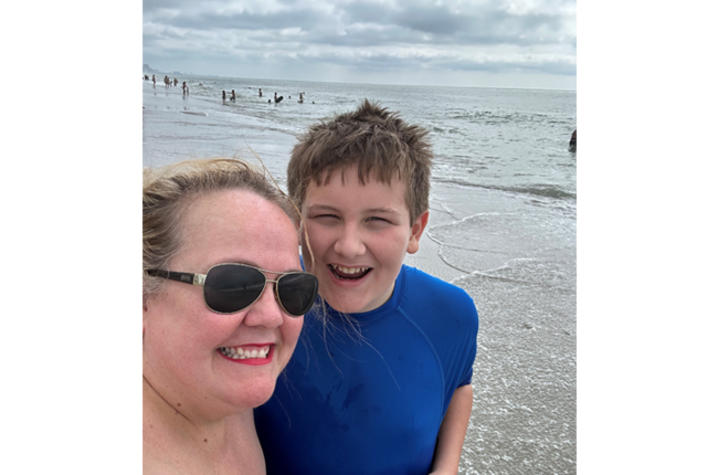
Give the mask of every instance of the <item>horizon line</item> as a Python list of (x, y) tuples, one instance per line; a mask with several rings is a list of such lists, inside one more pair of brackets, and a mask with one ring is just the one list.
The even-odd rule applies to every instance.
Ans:
[(172, 71), (161, 71), (151, 67), (148, 63), (143, 63), (143, 74), (146, 66), (151, 72), (166, 74), (180, 74), (188, 76), (193, 76), (226, 79), (245, 79), (258, 80), (281, 81), (308, 82), (331, 84), (362, 85), (385, 86), (422, 87), (443, 87), (466, 88), (508, 89), (540, 90), (557, 91), (576, 92), (576, 88), (568, 89), (564, 88), (513, 86), (496, 86), (474, 85), (459, 85), (437, 84), (407, 84), (387, 83), (365, 82), (358, 81), (356, 82), (298, 79), (246, 77), (232, 76), (217, 74), (200, 74), (192, 72)]

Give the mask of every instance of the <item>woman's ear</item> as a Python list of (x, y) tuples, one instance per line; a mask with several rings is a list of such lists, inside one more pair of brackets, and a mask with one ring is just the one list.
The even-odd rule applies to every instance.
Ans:
[(144, 337), (144, 334), (146, 322), (148, 311), (148, 300), (147, 296), (143, 294), (142, 300), (143, 318), (142, 329), (143, 335)]
[(428, 222), (429, 213), (428, 209), (415, 220), (411, 227), (411, 234), (407, 248), (407, 252), (410, 254), (413, 254), (417, 252), (419, 248), (419, 240)]

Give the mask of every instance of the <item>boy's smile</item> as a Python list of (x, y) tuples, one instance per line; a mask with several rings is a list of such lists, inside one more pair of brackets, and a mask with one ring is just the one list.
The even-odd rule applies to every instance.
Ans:
[(371, 178), (362, 185), (359, 180), (356, 165), (345, 170), (334, 172), (326, 183), (319, 185), (312, 181), (308, 186), (302, 209), (314, 259), (313, 265), (306, 243), (302, 246), (306, 267), (316, 274), (319, 280), (319, 293), (334, 309), (347, 313), (366, 312), (377, 308), (389, 299), (406, 252), (415, 253), (418, 249), (418, 241), (428, 220), (428, 210), (411, 226), (408, 207), (405, 202), (405, 183), (396, 179), (389, 185)]
[(365, 267), (347, 267), (339, 265), (333, 265), (329, 264), (329, 268), (336, 277), (343, 279), (353, 279), (355, 280), (364, 277), (367, 273), (371, 271), (371, 268)]

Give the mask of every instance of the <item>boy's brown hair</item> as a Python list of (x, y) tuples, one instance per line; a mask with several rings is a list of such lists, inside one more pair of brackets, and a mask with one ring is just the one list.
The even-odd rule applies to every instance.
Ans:
[(429, 206), (430, 172), (433, 156), (430, 144), (426, 139), (427, 131), (419, 126), (406, 124), (397, 114), (365, 99), (357, 110), (335, 116), (331, 121), (313, 125), (294, 148), (287, 170), (289, 195), (301, 209), (309, 183), (313, 180), (318, 185), (328, 182), (334, 172), (342, 172), (353, 165), (357, 164), (360, 183), (364, 184), (370, 177), (388, 185), (396, 177), (406, 184), (405, 198), (412, 224)]

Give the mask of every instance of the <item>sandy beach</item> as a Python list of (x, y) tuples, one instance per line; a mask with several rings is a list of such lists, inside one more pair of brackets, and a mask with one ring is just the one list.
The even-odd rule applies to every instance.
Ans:
[[(483, 234), (470, 224), (466, 224), (467, 245), (445, 244), (443, 230), (450, 228), (454, 240), (462, 235), (452, 224), (481, 216), (489, 220), (507, 212), (505, 208), (516, 209), (521, 203), (506, 204), (506, 198), (488, 190), (482, 193), (472, 190), (473, 204), (464, 203), (462, 214), (451, 216), (437, 208), (438, 197), (434, 199), (428, 228), (417, 255), (407, 257), (407, 262), (461, 286), (472, 296), (479, 312), (480, 326), (477, 342), (477, 356), (474, 366), (474, 404), (463, 452), (460, 474), (575, 473), (576, 447), (576, 379), (575, 272), (566, 274), (565, 269), (575, 269), (575, 247), (572, 254), (546, 248), (541, 258), (514, 258), (510, 266), (506, 264), (507, 255), (491, 245), (502, 238), (484, 228)], [(450, 197), (463, 194), (461, 189), (439, 186), (434, 195)]]

